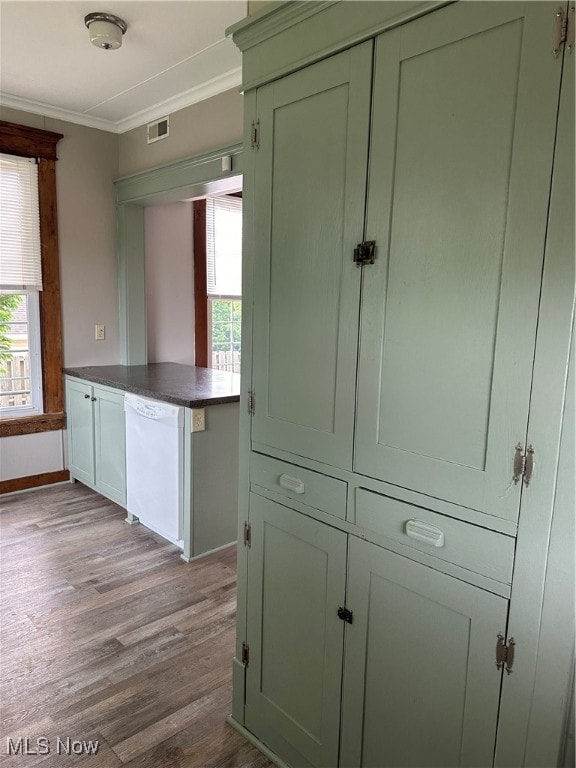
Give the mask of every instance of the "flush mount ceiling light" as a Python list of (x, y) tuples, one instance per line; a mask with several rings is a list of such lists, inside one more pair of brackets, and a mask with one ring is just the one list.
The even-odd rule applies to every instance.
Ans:
[(84, 19), (86, 27), (89, 29), (90, 39), (92, 43), (96, 46), (107, 50), (119, 48), (122, 44), (122, 36), (126, 32), (127, 26), (126, 22), (117, 16), (103, 12), (96, 12), (86, 15)]

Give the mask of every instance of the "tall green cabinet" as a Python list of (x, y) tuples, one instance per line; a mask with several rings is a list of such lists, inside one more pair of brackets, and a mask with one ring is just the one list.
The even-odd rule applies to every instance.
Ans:
[[(538, 642), (550, 631), (549, 584), (558, 582), (548, 547), (552, 530), (558, 558), (558, 525), (566, 530), (561, 562), (574, 560), (565, 507), (575, 501), (564, 489), (560, 512), (555, 497), (559, 471), (573, 464), (573, 442), (561, 441), (569, 354), (574, 312), (574, 204), (573, 173), (574, 5), (543, 2), (286, 2), (266, 8), (229, 31), (243, 53), (247, 158), (244, 180), (244, 292), (246, 308), (243, 341), (238, 632), (231, 722), (282, 766), (369, 768), (561, 765), (564, 726), (540, 732), (530, 713), (545, 699), (559, 720), (567, 716), (573, 671), (574, 621), (565, 615), (553, 616), (563, 639), (555, 645), (554, 659), (544, 659)], [(573, 579), (559, 587), (563, 600), (573, 603)]]

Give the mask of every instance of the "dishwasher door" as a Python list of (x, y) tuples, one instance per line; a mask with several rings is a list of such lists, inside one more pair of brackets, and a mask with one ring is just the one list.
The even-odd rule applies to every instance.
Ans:
[(145, 398), (128, 393), (125, 397), (124, 406), (126, 421), (126, 459), (127, 511), (138, 518), (144, 525), (180, 547), (183, 547), (183, 439), (184, 407)]

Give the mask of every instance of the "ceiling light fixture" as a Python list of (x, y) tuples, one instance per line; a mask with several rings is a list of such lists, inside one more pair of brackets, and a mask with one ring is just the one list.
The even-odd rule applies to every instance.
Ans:
[(84, 21), (86, 26), (89, 30), (90, 38), (91, 42), (96, 46), (107, 50), (120, 48), (122, 44), (122, 36), (126, 32), (127, 26), (126, 22), (117, 16), (103, 12), (94, 12), (85, 16)]

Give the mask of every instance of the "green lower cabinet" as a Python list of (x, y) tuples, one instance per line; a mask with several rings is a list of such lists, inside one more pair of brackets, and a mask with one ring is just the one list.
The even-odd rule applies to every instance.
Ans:
[(95, 472), (98, 489), (102, 494), (122, 505), (126, 506), (126, 475), (125, 466), (126, 460), (125, 435), (124, 393), (117, 393), (107, 389), (94, 387), (95, 431)]
[(495, 650), (498, 633), (505, 634), (508, 601), (502, 598), (354, 537), (350, 537), (347, 605), (353, 612), (353, 623), (346, 628), (346, 655), (344, 669), (341, 762), (342, 768), (422, 768), (489, 767), (493, 762), (502, 672), (495, 666)]
[(122, 506), (126, 505), (125, 436), (124, 393), (107, 387), (96, 386), (84, 381), (66, 378), (66, 400), (68, 443), (68, 463), (71, 476), (91, 487)]
[[(508, 600), (338, 530), (270, 500), (251, 495), (251, 546), (248, 557), (248, 612), (245, 725), (288, 766), (303, 768), (485, 768), (493, 764), (502, 673), (496, 666), (495, 651), (499, 634), (506, 636)], [(340, 606), (352, 613), (338, 618)]]
[(70, 471), (73, 477), (88, 484), (93, 484), (95, 480), (94, 451), (94, 422), (93, 407), (91, 399), (93, 395), (91, 384), (67, 378), (66, 385), (66, 401), (68, 444), (68, 461)]
[(248, 628), (249, 662), (246, 672), (245, 726), (290, 766), (335, 766), (338, 762), (338, 751), (344, 623), (337, 616), (338, 607), (344, 604), (347, 537), (344, 533), (267, 499), (251, 494), (250, 520), (252, 537), (248, 568)]

